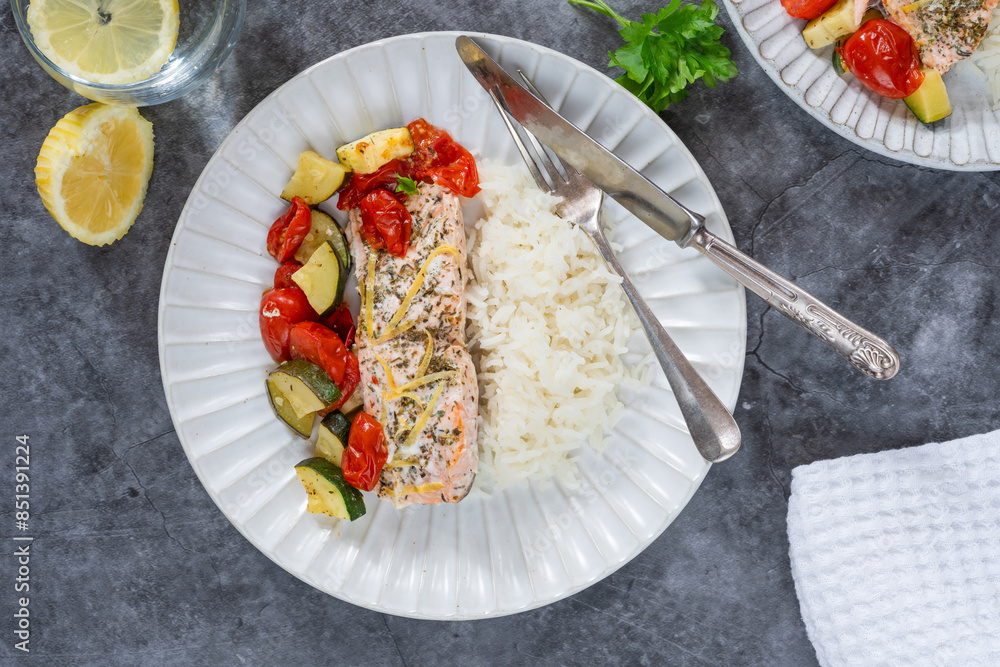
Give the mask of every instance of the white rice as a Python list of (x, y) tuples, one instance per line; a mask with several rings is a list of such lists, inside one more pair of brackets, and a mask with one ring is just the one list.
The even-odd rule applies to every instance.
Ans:
[(480, 395), (479, 447), (481, 465), (476, 487), (500, 490), (528, 478), (556, 478), (571, 487), (578, 483), (574, 453), (585, 442), (599, 451), (606, 445), (602, 434), (619, 420), (624, 409), (614, 390), (630, 375), (621, 358), (635, 326), (634, 316), (619, 286), (621, 279), (609, 271), (587, 234), (554, 215), (556, 198), (540, 192), (523, 169), (485, 163), (480, 164), (483, 216), (472, 233), (469, 246), (473, 275), (467, 290), (470, 348), (477, 363)]
[(989, 28), (983, 40), (970, 57), (963, 62), (973, 65), (984, 80), (994, 109), (1000, 107), (1000, 5), (993, 10)]

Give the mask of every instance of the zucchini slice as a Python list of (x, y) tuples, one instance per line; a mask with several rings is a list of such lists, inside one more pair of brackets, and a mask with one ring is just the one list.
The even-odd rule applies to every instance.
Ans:
[(268, 375), (269, 392), (272, 384), (278, 396), (282, 401), (287, 402), (291, 409), (298, 418), (302, 419), (335, 403), (341, 396), (341, 391), (323, 370), (318, 365), (303, 359), (296, 359), (283, 363)]
[(310, 413), (300, 417), (296, 414), (289, 401), (275, 382), (269, 377), (266, 381), (269, 402), (276, 416), (294, 432), (302, 438), (308, 439), (311, 435), (314, 418), (314, 414)]
[[(832, 54), (832, 64), (835, 71), (838, 75), (842, 75), (848, 72), (846, 65), (838, 52), (835, 49)], [(842, 46), (844, 40), (843, 37), (840, 41), (839, 39), (836, 44), (838, 48)]]
[(952, 111), (947, 91), (940, 72), (932, 68), (925, 67), (921, 70), (924, 74), (924, 80), (914, 93), (904, 98), (904, 102), (920, 121), (927, 124), (941, 120), (950, 115)]
[[(339, 409), (345, 416), (350, 416), (363, 406), (363, 400), (360, 389), (356, 389), (355, 391)], [(356, 348), (352, 349), (352, 353), (356, 353)]]
[(836, 4), (820, 16), (809, 21), (803, 30), (802, 35), (809, 48), (816, 49), (832, 44), (839, 38), (852, 33), (858, 29), (859, 24), (855, 24), (854, 13), (855, 0), (839, 0)]
[(347, 447), (351, 422), (341, 411), (335, 411), (325, 417), (320, 424), (316, 446), (316, 455), (324, 458), (340, 467), (344, 449)]
[(365, 514), (364, 498), (361, 492), (347, 483), (340, 468), (321, 456), (300, 461), (295, 467), (297, 475), (308, 495), (307, 511), (316, 514), (324, 514), (341, 519), (353, 521)]
[(313, 254), (324, 242), (328, 241), (332, 243), (345, 271), (350, 272), (352, 264), (347, 240), (343, 231), (331, 216), (322, 211), (315, 210), (311, 211), (311, 228), (293, 257), (296, 261), (303, 265), (307, 263)]
[(369, 134), (361, 139), (339, 147), (336, 152), (341, 163), (356, 172), (362, 174), (368, 174), (374, 172), (382, 166), (395, 159), (402, 158), (412, 154), (414, 147), (413, 139), (408, 128), (401, 127), (383, 130)]
[(305, 151), (299, 155), (296, 170), (281, 194), (282, 198), (290, 201), (296, 196), (300, 196), (309, 206), (317, 204), (330, 198), (341, 186), (350, 170), (339, 163), (328, 160), (312, 151)]
[(333, 244), (327, 240), (315, 251), (304, 266), (292, 275), (292, 279), (305, 293), (309, 303), (321, 318), (329, 316), (341, 304), (348, 273), (342, 265)]

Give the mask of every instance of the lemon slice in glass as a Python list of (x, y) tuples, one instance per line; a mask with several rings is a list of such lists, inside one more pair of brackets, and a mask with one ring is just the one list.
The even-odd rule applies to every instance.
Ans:
[(78, 108), (63, 117), (52, 129), (44, 141), (35, 166), (36, 185), (46, 208), (61, 226), (75, 238), (90, 245), (105, 245), (125, 236), (141, 210), (153, 164), (153, 125), (141, 117), (135, 108), (90, 104)]
[(35, 44), (54, 64), (67, 73), (99, 84), (126, 84), (143, 80), (153, 75), (166, 63), (176, 44), (179, 22), (178, 0), (31, 0), (27, 12), (27, 18)]

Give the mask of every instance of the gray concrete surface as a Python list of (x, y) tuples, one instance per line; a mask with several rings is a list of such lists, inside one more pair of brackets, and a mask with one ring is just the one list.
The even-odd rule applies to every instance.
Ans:
[[(156, 130), (156, 162), (144, 211), (129, 235), (108, 248), (89, 248), (68, 237), (46, 214), (32, 184), (34, 160), (49, 127), (83, 100), (54, 82), (30, 59), (7, 12), (0, 14), (0, 76), (2, 131), (0, 246), (0, 399), (0, 517), (0, 663), (51, 665), (603, 665), (813, 665), (816, 659), (800, 617), (788, 563), (785, 518), (791, 469), (811, 461), (964, 436), (1000, 426), (997, 372), (1000, 335), (994, 324), (1000, 278), (996, 175), (947, 173), (904, 165), (865, 152), (811, 120), (765, 76), (733, 31), (724, 36), (741, 70), (737, 79), (710, 91), (702, 86), (662, 117), (691, 149), (719, 193), (740, 247), (896, 344), (904, 359), (904, 373), (889, 383), (870, 382), (753, 297), (749, 297), (748, 354), (736, 417), (744, 432), (744, 448), (734, 460), (715, 467), (683, 514), (653, 545), (619, 572), (569, 599), (529, 613), (494, 620), (440, 623), (380, 615), (331, 598), (286, 574), (236, 532), (202, 489), (174, 434), (159, 379), (156, 331), (158, 290), (168, 243), (189, 190), (220, 141), (268, 93), (303, 68), (342, 50), (378, 38), (418, 31), (463, 29), (505, 34), (547, 45), (600, 69), (619, 39), (611, 21), (558, 0), (450, 3), (433, 1), (342, 3), (252, 0), (239, 44), (215, 80), (186, 98), (143, 111)], [(31, 654), (14, 650), (14, 463), (15, 435), (31, 436)], [(633, 17), (660, 5), (621, 1), (618, 10)]]

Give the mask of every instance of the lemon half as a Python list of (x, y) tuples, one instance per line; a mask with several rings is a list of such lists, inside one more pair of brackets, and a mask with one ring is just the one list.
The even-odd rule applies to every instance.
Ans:
[(27, 12), (27, 18), (35, 44), (56, 65), (67, 73), (101, 84), (125, 84), (140, 81), (153, 75), (165, 64), (176, 45), (179, 23), (178, 0), (31, 0)]
[(141, 117), (135, 108), (90, 104), (78, 108), (63, 117), (52, 129), (44, 141), (35, 166), (36, 185), (46, 208), (61, 226), (75, 238), (90, 245), (105, 245), (125, 236), (141, 210), (153, 164), (153, 125)]

